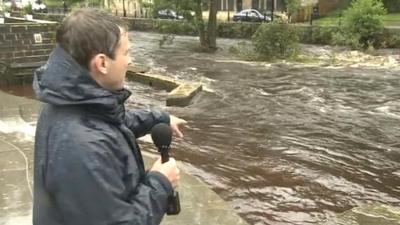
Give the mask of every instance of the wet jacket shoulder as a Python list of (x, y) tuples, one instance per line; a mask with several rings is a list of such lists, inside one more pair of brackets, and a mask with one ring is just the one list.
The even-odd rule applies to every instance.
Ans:
[(61, 48), (56, 48), (51, 55), (46, 66), (35, 73), (34, 89), (39, 99), (45, 103), (38, 122), (35, 145), (34, 200), (33, 221), (35, 225), (64, 225), (159, 224), (166, 210), (167, 197), (172, 191), (171, 185), (165, 176), (156, 172), (145, 173), (142, 156), (135, 140), (139, 136), (145, 135), (154, 125), (161, 122), (169, 123), (169, 115), (162, 111), (153, 110), (125, 111), (124, 102), (129, 96), (130, 92), (126, 90), (115, 93), (101, 88), (90, 77), (87, 71), (79, 66)]

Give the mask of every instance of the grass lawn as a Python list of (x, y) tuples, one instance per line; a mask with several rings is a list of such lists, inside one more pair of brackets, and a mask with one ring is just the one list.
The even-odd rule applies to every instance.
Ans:
[(387, 26), (400, 26), (400, 13), (395, 13), (393, 14), (389, 14), (384, 17), (384, 24)]
[[(385, 26), (400, 26), (400, 13), (391, 13), (393, 14), (389, 14), (385, 15), (383, 21)], [(336, 15), (328, 16), (320, 19), (314, 20), (314, 22), (313, 23), (317, 25), (338, 25), (339, 23), (339, 17), (336, 13)]]
[(63, 7), (62, 1), (50, 0), (44, 0), (43, 2), (45, 3), (48, 8), (52, 8)]

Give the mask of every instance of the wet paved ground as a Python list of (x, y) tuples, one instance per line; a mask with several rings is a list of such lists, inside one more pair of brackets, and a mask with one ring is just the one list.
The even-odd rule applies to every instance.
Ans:
[[(33, 139), (36, 116), (40, 106), (38, 102), (27, 98), (14, 96), (0, 91), (0, 100), (1, 104), (0, 113), (0, 225), (27, 225), (31, 224), (31, 218), (32, 196), (31, 192), (32, 182), (33, 148)], [(181, 183), (178, 190), (180, 194), (182, 211), (178, 216), (166, 216), (162, 224), (167, 225), (208, 224), (206, 225), (243, 224), (247, 224), (238, 216), (234, 214), (230, 206), (204, 184), (194, 177), (184, 173), (181, 177)], [(149, 153), (145, 153), (145, 161), (149, 164), (156, 156)], [(150, 147), (150, 143), (144, 143), (145, 147)], [(180, 167), (184, 169), (184, 164)]]

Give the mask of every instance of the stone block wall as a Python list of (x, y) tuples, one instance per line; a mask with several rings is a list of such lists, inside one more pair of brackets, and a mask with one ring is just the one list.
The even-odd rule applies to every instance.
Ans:
[(35, 69), (46, 62), (50, 53), (55, 45), (55, 32), (57, 27), (57, 23), (49, 22), (37, 23), (30, 21), (26, 21), (16, 18), (7, 18), (4, 24), (0, 24), (0, 74), (0, 79), (9, 81), (12, 78), (17, 78), (23, 80), (27, 80), (27, 77), (32, 77), (33, 71)]
[(37, 62), (46, 61), (55, 44), (55, 36), (56, 24), (46, 24), (24, 23), (8, 23), (4, 24), (0, 24), (0, 61), (4, 63), (16, 63)]

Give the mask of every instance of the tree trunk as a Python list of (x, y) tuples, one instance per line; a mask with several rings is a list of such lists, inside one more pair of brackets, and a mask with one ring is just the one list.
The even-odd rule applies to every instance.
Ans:
[(127, 15), (125, 5), (125, 0), (122, 1), (123, 5), (123, 17), (126, 17)]
[(207, 47), (211, 50), (216, 50), (217, 26), (217, 9), (216, 0), (209, 0), (209, 17), (207, 31), (208, 29), (207, 36), (207, 42), (208, 46)]
[(200, 44), (202, 48), (207, 48), (208, 46), (206, 39), (205, 27), (203, 18), (202, 13), (202, 0), (196, 0), (196, 8), (195, 13), (197, 26), (199, 38), (200, 40)]

